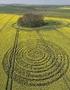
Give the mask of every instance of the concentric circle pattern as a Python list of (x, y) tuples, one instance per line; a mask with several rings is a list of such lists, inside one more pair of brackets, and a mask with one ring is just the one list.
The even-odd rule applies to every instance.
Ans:
[[(35, 86), (43, 86), (48, 85), (56, 81), (63, 76), (66, 72), (68, 68), (68, 62), (69, 58), (65, 51), (63, 49), (51, 42), (47, 41), (45, 43), (38, 39), (34, 41), (33, 39), (32, 41), (30, 40), (25, 42), (21, 42), (18, 46), (16, 55), (15, 66), (14, 71), (14, 75), (13, 79), (22, 85)], [(9, 58), (11, 51), (11, 49), (9, 49), (6, 53), (3, 60), (3, 66), (6, 73), (8, 74), (9, 62)]]

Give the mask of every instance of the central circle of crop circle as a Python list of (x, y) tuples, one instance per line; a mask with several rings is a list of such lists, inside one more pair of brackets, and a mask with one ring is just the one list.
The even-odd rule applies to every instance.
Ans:
[(26, 54), (28, 59), (35, 60), (40, 60), (44, 57), (44, 53), (41, 49), (35, 48), (34, 49), (28, 50), (27, 54)]
[[(51, 42), (47, 41), (44, 42), (38, 39), (36, 40), (28, 41), (19, 43), (18, 47), (17, 48), (16, 56), (15, 65), (13, 78), (14, 80), (15, 81), (21, 84), (21, 85), (36, 86), (45, 86), (50, 84), (56, 81), (62, 77), (63, 77), (63, 76), (67, 71), (69, 64), (69, 58), (66, 52), (61, 48), (57, 45)], [(9, 66), (10, 65), (9, 61), (9, 57), (12, 50), (13, 49), (9, 49), (6, 53), (3, 60), (3, 67), (6, 73), (7, 74), (8, 74)]]

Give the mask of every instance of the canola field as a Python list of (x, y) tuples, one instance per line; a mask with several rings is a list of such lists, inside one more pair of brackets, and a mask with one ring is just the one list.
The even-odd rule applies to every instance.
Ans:
[[(0, 14), (0, 90), (70, 90), (70, 19), (55, 17), (50, 17), (44, 16), (44, 20), (52, 21), (57, 22), (52, 25), (53, 24), (51, 24), (45, 27), (35, 28), (25, 28), (21, 29), (16, 26), (15, 24), (21, 15), (11, 14), (6, 14), (2, 13), (4, 14)], [(15, 59), (14, 69), (13, 76), (9, 75), (11, 74), (11, 71), (9, 71), (10, 63), (10, 61), (11, 59), (13, 64), (14, 60)], [(12, 89), (10, 89), (10, 80), (9, 78), (13, 79), (13, 82)], [(17, 47), (16, 48), (16, 49), (13, 48)], [(14, 27), (13, 25), (14, 23)], [(60, 25), (57, 25), (58, 24)]]

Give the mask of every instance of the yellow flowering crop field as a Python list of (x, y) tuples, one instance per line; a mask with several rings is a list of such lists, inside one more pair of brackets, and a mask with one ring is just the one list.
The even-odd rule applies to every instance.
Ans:
[[(45, 16), (44, 15), (44, 20), (47, 21), (48, 21), (54, 22), (53, 26), (50, 22), (50, 25), (38, 28), (18, 28), (15, 23), (16, 23), (19, 17), (21, 17), (21, 15), (13, 14), (7, 14), (1, 13), (0, 16), (0, 90), (70, 90), (70, 52), (70, 19), (64, 18)], [(9, 71), (10, 65), (11, 60), (15, 59), (14, 66), (14, 71)], [(12, 89), (10, 89), (11, 84), (13, 81)], [(11, 76), (10, 72), (13, 72), (13, 76)], [(16, 40), (16, 35), (18, 38), (18, 40)], [(15, 50), (12, 48), (16, 47), (16, 49)], [(14, 43), (16, 42), (17, 44)], [(11, 66), (13, 67), (12, 64)], [(15, 52), (16, 50), (16, 54)], [(13, 61), (12, 62), (13, 64)]]

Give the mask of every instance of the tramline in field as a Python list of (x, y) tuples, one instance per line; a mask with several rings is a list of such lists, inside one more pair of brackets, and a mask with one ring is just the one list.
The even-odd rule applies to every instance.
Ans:
[[(21, 16), (22, 15), (10, 14), (0, 14), (0, 42), (1, 46), (0, 47), (1, 59), (0, 64), (1, 72), (1, 76), (0, 78), (3, 83), (3, 88), (1, 85), (0, 88), (7, 90), (14, 90), (12, 89), (16, 90), (16, 85), (18, 88), (17, 90), (19, 90), (19, 87), (21, 88), (20, 90), (21, 90), (27, 86), (27, 88), (34, 87), (35, 89), (36, 90), (36, 85), (37, 87), (41, 86), (43, 90), (43, 85), (45, 88), (45, 90), (47, 86), (52, 86), (52, 85), (55, 86), (54, 82), (55, 84), (56, 82), (56, 86), (54, 90), (56, 90), (58, 83), (63, 82), (61, 83), (65, 82), (65, 87), (63, 83), (62, 85), (69, 90), (70, 89), (69, 84), (70, 83), (68, 78), (69, 78), (69, 62), (70, 58), (69, 57), (70, 49), (69, 44), (70, 46), (69, 38), (70, 40), (70, 24), (70, 19), (61, 18), (57, 17), (48, 17), (44, 16), (44, 20), (50, 23), (46, 24), (48, 25), (38, 28), (40, 27), (33, 28), (35, 27), (18, 27), (17, 25), (17, 21)], [(17, 31), (19, 32), (17, 40), (17, 44), (15, 44), (15, 36)], [(9, 80), (10, 77), (11, 82), (8, 82)], [(15, 83), (15, 87), (13, 84), (13, 83)], [(50, 90), (52, 90), (52, 88), (50, 87)], [(59, 86), (60, 90), (63, 90), (60, 88)], [(14, 63), (14, 64), (11, 63), (15, 62)], [(11, 88), (9, 86), (10, 84)], [(14, 47), (12, 46), (15, 45)], [(15, 48), (16, 45), (16, 50)], [(67, 79), (66, 77), (67, 75)], [(7, 85), (6, 83), (7, 81)], [(67, 82), (67, 86), (66, 84)], [(12, 84), (12, 87), (11, 85)]]

